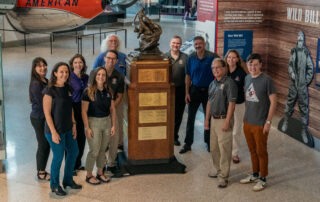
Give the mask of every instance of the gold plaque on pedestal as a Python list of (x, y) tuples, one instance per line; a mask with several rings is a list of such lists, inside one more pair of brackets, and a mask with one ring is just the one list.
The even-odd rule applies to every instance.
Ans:
[(166, 139), (167, 137), (167, 126), (155, 126), (151, 127), (139, 127), (138, 130), (138, 139), (139, 141), (146, 140), (157, 140)]
[(138, 82), (141, 83), (146, 83), (153, 82), (151, 83), (163, 82), (167, 82), (167, 70), (165, 69), (139, 69), (138, 72)]
[(167, 92), (162, 92), (158, 93), (139, 93), (139, 107), (157, 106), (167, 106)]
[(139, 113), (139, 123), (162, 123), (167, 122), (167, 109), (162, 109), (160, 110), (140, 110)]

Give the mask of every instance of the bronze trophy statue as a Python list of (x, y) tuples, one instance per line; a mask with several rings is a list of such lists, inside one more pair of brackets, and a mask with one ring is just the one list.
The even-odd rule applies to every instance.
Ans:
[(124, 138), (124, 150), (127, 161), (126, 168), (130, 174), (151, 173), (159, 173), (159, 169), (163, 173), (185, 173), (185, 166), (179, 163), (174, 156), (174, 113), (175, 89), (172, 77), (171, 63), (167, 56), (163, 54), (158, 48), (160, 36), (162, 32), (161, 26), (151, 21), (144, 13), (144, 8), (141, 8), (134, 19), (135, 27), (134, 32), (138, 33), (139, 43), (139, 48), (129, 57), (127, 62), (129, 82), (127, 93), (128, 103), (127, 113), (124, 128), (125, 133)]
[(135, 25), (136, 21), (137, 17), (138, 17), (139, 22), (138, 26), (135, 26), (134, 32), (137, 32), (138, 34), (137, 38), (140, 38), (139, 47), (141, 48), (135, 49), (141, 52), (149, 51), (152, 52), (157, 49), (157, 48), (159, 44), (158, 42), (162, 33), (162, 28), (157, 24), (151, 20), (146, 16), (144, 12), (144, 8), (142, 7), (141, 9), (136, 15), (133, 22)]

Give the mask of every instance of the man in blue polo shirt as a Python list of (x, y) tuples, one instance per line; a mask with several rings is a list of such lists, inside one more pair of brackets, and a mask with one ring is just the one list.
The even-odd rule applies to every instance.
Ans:
[(115, 66), (115, 69), (122, 74), (123, 77), (127, 76), (126, 75), (126, 55), (123, 53), (119, 51), (120, 45), (120, 40), (118, 36), (113, 34), (111, 34), (107, 36), (105, 40), (102, 41), (101, 46), (101, 53), (96, 59), (93, 65), (93, 69), (94, 69), (101, 66), (105, 66), (105, 61), (104, 59), (106, 55), (106, 51), (108, 50), (112, 50), (117, 51), (118, 55), (118, 61)]
[[(196, 114), (201, 103), (203, 110), (205, 116), (206, 110), (206, 106), (208, 99), (208, 86), (214, 79), (211, 69), (211, 64), (214, 58), (220, 57), (216, 54), (205, 50), (205, 42), (204, 38), (200, 36), (196, 36), (194, 39), (194, 47), (196, 51), (190, 55), (187, 66), (186, 71), (186, 76), (185, 80), (186, 86), (186, 95), (185, 100), (188, 105), (188, 117), (187, 124), (185, 141), (185, 145), (181, 149), (179, 153), (182, 154), (187, 152), (191, 150), (191, 146), (193, 142), (194, 136), (194, 126)], [(209, 131), (205, 131), (204, 137), (209, 149)]]

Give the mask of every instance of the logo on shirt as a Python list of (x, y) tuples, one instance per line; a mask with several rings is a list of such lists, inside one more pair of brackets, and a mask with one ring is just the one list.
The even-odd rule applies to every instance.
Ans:
[(183, 64), (183, 60), (181, 58), (179, 61), (180, 66), (181, 65)]
[(110, 93), (107, 93), (106, 96), (108, 98), (112, 97), (111, 96)]
[(235, 79), (235, 81), (240, 81), (240, 77), (238, 75)]
[(224, 88), (224, 84), (221, 84), (220, 87), (221, 90), (225, 89)]
[(254, 88), (253, 83), (251, 83), (246, 92), (246, 100), (252, 102), (259, 102), (259, 100), (257, 96), (256, 97), (256, 92)]
[(112, 84), (117, 84), (117, 78), (112, 78)]

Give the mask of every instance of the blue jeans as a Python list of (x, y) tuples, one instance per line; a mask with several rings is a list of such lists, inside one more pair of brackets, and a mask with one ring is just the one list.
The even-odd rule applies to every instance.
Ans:
[(72, 183), (73, 179), (73, 169), (79, 152), (78, 148), (77, 141), (76, 139), (73, 139), (72, 130), (71, 130), (65, 133), (59, 134), (61, 139), (59, 144), (54, 143), (52, 140), (52, 135), (50, 134), (45, 134), (46, 137), (51, 147), (53, 153), (53, 157), (51, 165), (51, 175), (50, 186), (51, 188), (55, 188), (59, 186), (59, 182), (60, 170), (64, 155), (66, 149), (67, 154), (66, 156), (64, 174), (63, 183)]

